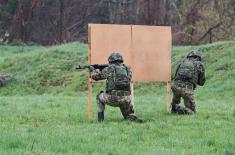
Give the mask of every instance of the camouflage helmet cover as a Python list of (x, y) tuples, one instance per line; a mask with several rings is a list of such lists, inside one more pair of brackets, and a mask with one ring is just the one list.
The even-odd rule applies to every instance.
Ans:
[(111, 53), (108, 59), (109, 63), (115, 62), (119, 61), (117, 62), (123, 62), (123, 58), (120, 53), (114, 52), (112, 53)]
[(194, 50), (190, 52), (187, 56), (187, 58), (192, 57), (196, 57), (200, 58), (201, 61), (202, 56), (201, 52), (197, 50)]

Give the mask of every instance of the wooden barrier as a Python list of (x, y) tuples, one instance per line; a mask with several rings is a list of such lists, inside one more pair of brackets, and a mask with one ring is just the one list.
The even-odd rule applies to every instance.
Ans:
[[(171, 48), (172, 44), (171, 27), (159, 26), (150, 26), (128, 25), (97, 24), (88, 24), (88, 42), (89, 46), (88, 51), (88, 64), (104, 64), (108, 63), (108, 58), (111, 53), (115, 51), (121, 53), (124, 59), (124, 64), (130, 65), (133, 75), (131, 86), (132, 96), (132, 102), (133, 106), (135, 105), (134, 100), (134, 82), (151, 82), (158, 81), (166, 83), (166, 100), (167, 112), (171, 111), (170, 110), (170, 92), (171, 70)], [(92, 80), (89, 73), (88, 86), (88, 119), (91, 120), (92, 118)]]

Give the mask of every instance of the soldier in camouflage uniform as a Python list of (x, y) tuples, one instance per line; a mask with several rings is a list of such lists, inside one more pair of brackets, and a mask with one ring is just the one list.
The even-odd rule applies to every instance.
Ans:
[(123, 63), (123, 57), (118, 53), (112, 53), (109, 57), (108, 59), (109, 63), (108, 67), (104, 68), (102, 71), (96, 70), (91, 66), (90, 68), (92, 79), (97, 80), (95, 81), (107, 79), (106, 80), (106, 88), (105, 92), (102, 91), (98, 94), (96, 99), (98, 108), (98, 121), (101, 122), (104, 120), (104, 114), (105, 106), (106, 104), (115, 107), (119, 107), (124, 118), (139, 123), (143, 121), (139, 119), (138, 118), (138, 117), (134, 115), (134, 111), (133, 107), (131, 103), (131, 97), (130, 82), (132, 77), (132, 73), (129, 67), (124, 64)]
[[(192, 114), (196, 112), (196, 108), (194, 96), (194, 91), (197, 85), (203, 86), (205, 82), (205, 72), (204, 65), (201, 61), (201, 52), (199, 51), (191, 51), (187, 56), (187, 57), (182, 63), (178, 65), (175, 75), (173, 84), (172, 84), (171, 88), (173, 92), (172, 107), (172, 113), (181, 114)], [(185, 100), (184, 101), (185, 107), (181, 107), (180, 104), (179, 106), (181, 97)]]

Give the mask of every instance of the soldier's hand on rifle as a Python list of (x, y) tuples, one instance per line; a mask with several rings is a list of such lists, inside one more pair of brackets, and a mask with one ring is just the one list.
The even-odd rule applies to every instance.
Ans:
[(96, 69), (92, 66), (89, 66), (89, 71), (91, 72), (95, 70)]

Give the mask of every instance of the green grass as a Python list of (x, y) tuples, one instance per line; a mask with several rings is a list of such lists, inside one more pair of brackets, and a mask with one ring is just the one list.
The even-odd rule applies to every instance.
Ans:
[[(0, 94), (5, 95), (18, 95), (39, 94), (37, 95), (46, 94), (55, 94), (72, 95), (76, 95), (76, 91), (83, 91), (87, 89), (87, 86), (84, 85), (87, 77), (86, 71), (79, 72), (75, 71), (75, 65), (83, 63), (87, 60), (86, 51), (86, 45), (78, 43), (72, 43), (66, 45), (50, 47), (49, 48), (41, 47), (25, 47), (22, 51), (22, 47), (13, 47), (4, 46), (0, 47), (1, 58), (0, 61), (1, 62), (0, 68), (1, 72), (7, 74), (14, 75), (14, 79), (12, 83), (6, 87), (3, 88)], [(21, 50), (21, 53), (16, 49)]]
[(222, 100), (217, 101), (213, 100), (203, 101), (198, 101), (198, 114), (191, 116), (176, 116), (165, 113), (165, 99), (163, 95), (157, 95), (152, 93), (145, 95), (136, 97), (136, 110), (138, 115), (146, 121), (142, 124), (135, 124), (131, 122), (124, 122), (119, 111), (117, 108), (106, 107), (106, 122), (102, 124), (96, 123), (96, 112), (93, 118), (93, 122), (88, 124), (87, 115), (87, 101), (86, 97), (47, 96), (1, 97), (0, 102), (0, 115), (1, 121), (0, 130), (0, 154), (29, 154), (33, 153), (40, 154), (157, 154), (234, 154), (235, 145), (234, 124), (235, 120), (234, 111), (230, 107), (235, 105), (232, 102), (226, 103)]
[(216, 154), (235, 155), (235, 96), (234, 92), (235, 82), (235, 42), (218, 42), (220, 43), (198, 46), (182, 46), (173, 48), (172, 59), (173, 73), (176, 66), (185, 56), (190, 49), (202, 49), (206, 68), (206, 73), (207, 81), (205, 87), (199, 87), (196, 92), (197, 114), (190, 116), (177, 116), (166, 113), (165, 96), (165, 89), (162, 84), (153, 83), (135, 84), (135, 92), (136, 114), (144, 120), (144, 124), (135, 124), (131, 122), (124, 121), (118, 108), (106, 107), (105, 116), (105, 123), (99, 124), (96, 120), (96, 113), (95, 94), (104, 87), (102, 84), (95, 84), (93, 92), (93, 122), (88, 123), (87, 116), (87, 98), (86, 94), (87, 86), (87, 71), (76, 71), (73, 69), (76, 64), (86, 63), (87, 57), (87, 46), (79, 43), (72, 43), (59, 46), (48, 47), (32, 46), (25, 47), (9, 46), (0, 46), (0, 72), (7, 74), (14, 75), (15, 79), (7, 86), (0, 88), (0, 154), (94, 154), (106, 154), (110, 155), (115, 154), (173, 154), (185, 155), (196, 154)]

